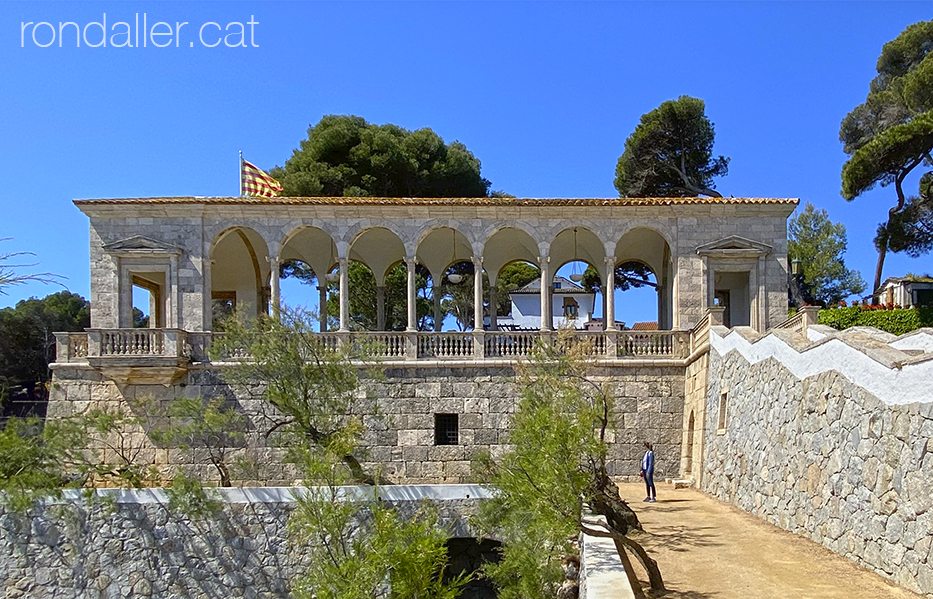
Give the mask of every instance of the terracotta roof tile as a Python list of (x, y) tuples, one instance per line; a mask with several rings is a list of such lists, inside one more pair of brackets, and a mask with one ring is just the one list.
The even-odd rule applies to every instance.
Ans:
[(224, 205), (326, 205), (349, 206), (397, 205), (405, 206), (434, 205), (539, 206), (547, 205), (560, 206), (644, 206), (738, 204), (797, 204), (800, 200), (791, 198), (617, 198), (431, 198), (342, 197), (282, 197), (270, 198), (248, 197), (190, 197), (179, 197), (78, 199), (73, 201), (77, 205), (165, 204)]

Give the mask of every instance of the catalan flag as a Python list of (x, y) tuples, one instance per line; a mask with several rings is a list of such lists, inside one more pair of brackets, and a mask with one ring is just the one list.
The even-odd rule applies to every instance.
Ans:
[(262, 170), (251, 163), (241, 158), (241, 195), (265, 197), (276, 197), (283, 188), (277, 181)]

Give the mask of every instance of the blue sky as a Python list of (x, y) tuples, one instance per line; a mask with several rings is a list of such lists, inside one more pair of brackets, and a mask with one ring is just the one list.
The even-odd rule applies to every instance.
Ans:
[[(614, 166), (640, 116), (664, 101), (686, 93), (704, 99), (717, 133), (715, 152), (731, 157), (730, 174), (717, 182), (724, 195), (798, 197), (822, 207), (849, 229), (848, 263), (871, 281), (876, 256), (871, 240), (892, 201), (893, 190), (882, 187), (849, 204), (840, 197), (840, 169), (846, 158), (837, 139), (840, 120), (865, 98), (881, 46), (912, 23), (931, 18), (933, 3), (921, 2), (455, 3), (4, 3), (0, 23), (0, 239), (0, 251), (33, 250), (39, 269), (65, 275), (69, 290), (88, 296), (88, 220), (70, 203), (73, 198), (237, 194), (237, 149), (262, 168), (284, 163), (307, 131), (324, 114), (355, 114), (377, 123), (392, 122), (408, 128), (431, 127), (447, 141), (462, 140), (480, 159), (493, 187), (522, 197), (614, 196)], [(22, 22), (99, 22), (106, 12), (108, 25), (147, 14), (147, 21), (186, 22), (177, 44), (164, 48), (75, 48), (73, 31), (62, 46), (37, 47)], [(252, 21), (255, 47), (202, 47), (197, 28), (205, 24)], [(884, 275), (931, 271), (931, 259), (889, 255)], [(0, 307), (55, 291), (51, 287), (27, 284), (0, 296)], [(52, 33), (44, 27), (36, 32), (38, 43), (47, 43)], [(216, 28), (204, 29), (207, 44), (217, 40)]]

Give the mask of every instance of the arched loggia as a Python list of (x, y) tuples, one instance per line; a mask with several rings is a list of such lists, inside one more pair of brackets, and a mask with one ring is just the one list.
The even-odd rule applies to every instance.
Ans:
[(615, 290), (613, 318), (626, 322), (627, 328), (633, 328), (636, 322), (640, 322), (639, 328), (651, 328), (669, 331), (673, 325), (673, 306), (672, 293), (674, 274), (674, 265), (669, 244), (659, 232), (646, 227), (639, 227), (626, 232), (617, 243), (613, 259), (614, 271), (613, 277)]
[[(505, 309), (505, 315), (511, 315), (512, 309), (511, 305), (503, 306), (499, 298), (505, 298), (507, 303), (511, 293), (527, 285), (531, 280), (521, 274), (519, 265), (505, 270), (510, 265), (528, 264), (532, 266), (540, 277), (538, 245), (531, 235), (524, 230), (512, 227), (504, 227), (495, 232), (486, 240), (483, 250), (483, 263), (490, 280), (488, 289), (489, 299), (489, 330), (498, 330), (499, 315)], [(507, 328), (540, 328), (540, 300), (535, 308), (533, 301), (526, 301), (523, 295), (515, 318), (508, 319)], [(500, 284), (500, 276), (507, 275)]]
[(224, 231), (217, 236), (212, 244), (210, 254), (212, 262), (211, 271), (212, 327), (216, 330), (224, 317), (236, 310), (254, 316), (268, 313), (270, 294), (270, 278), (271, 268), (268, 248), (262, 237), (255, 231), (246, 227), (234, 227)]
[(322, 332), (328, 330), (327, 293), (328, 286), (327, 275), (332, 272), (337, 263), (337, 247), (331, 236), (320, 228), (308, 226), (298, 228), (287, 235), (279, 252), (280, 300), (287, 304), (298, 305), (316, 312), (319, 320), (318, 330)]
[[(462, 291), (472, 280), (472, 248), (466, 237), (460, 232), (448, 227), (438, 227), (425, 234), (419, 242), (416, 253), (418, 263), (428, 270), (430, 281), (433, 330), (442, 331), (445, 317), (451, 310), (462, 310), (466, 306)], [(461, 314), (455, 317), (462, 328), (464, 321)], [(467, 263), (471, 268), (464, 268)]]
[[(598, 271), (600, 264), (604, 263), (605, 253), (604, 245), (594, 233), (584, 226), (576, 226), (562, 230), (551, 242), (548, 257), (547, 284), (542, 286), (542, 330), (552, 329), (555, 323), (562, 324), (573, 322), (573, 326), (580, 328), (580, 318), (579, 309), (581, 303), (587, 304), (591, 316), (595, 303), (595, 293), (585, 289), (581, 285), (587, 266), (591, 266)], [(567, 307), (576, 304), (576, 313), (568, 316)], [(562, 298), (560, 302), (553, 302), (555, 294)], [(569, 299), (571, 303), (567, 303), (564, 299)]]

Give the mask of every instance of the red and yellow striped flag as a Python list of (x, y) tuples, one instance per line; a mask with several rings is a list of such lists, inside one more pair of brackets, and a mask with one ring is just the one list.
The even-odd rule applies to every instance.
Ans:
[(272, 197), (276, 197), (283, 188), (276, 180), (260, 169), (246, 160), (242, 160), (241, 167), (241, 174), (242, 194), (247, 196)]

